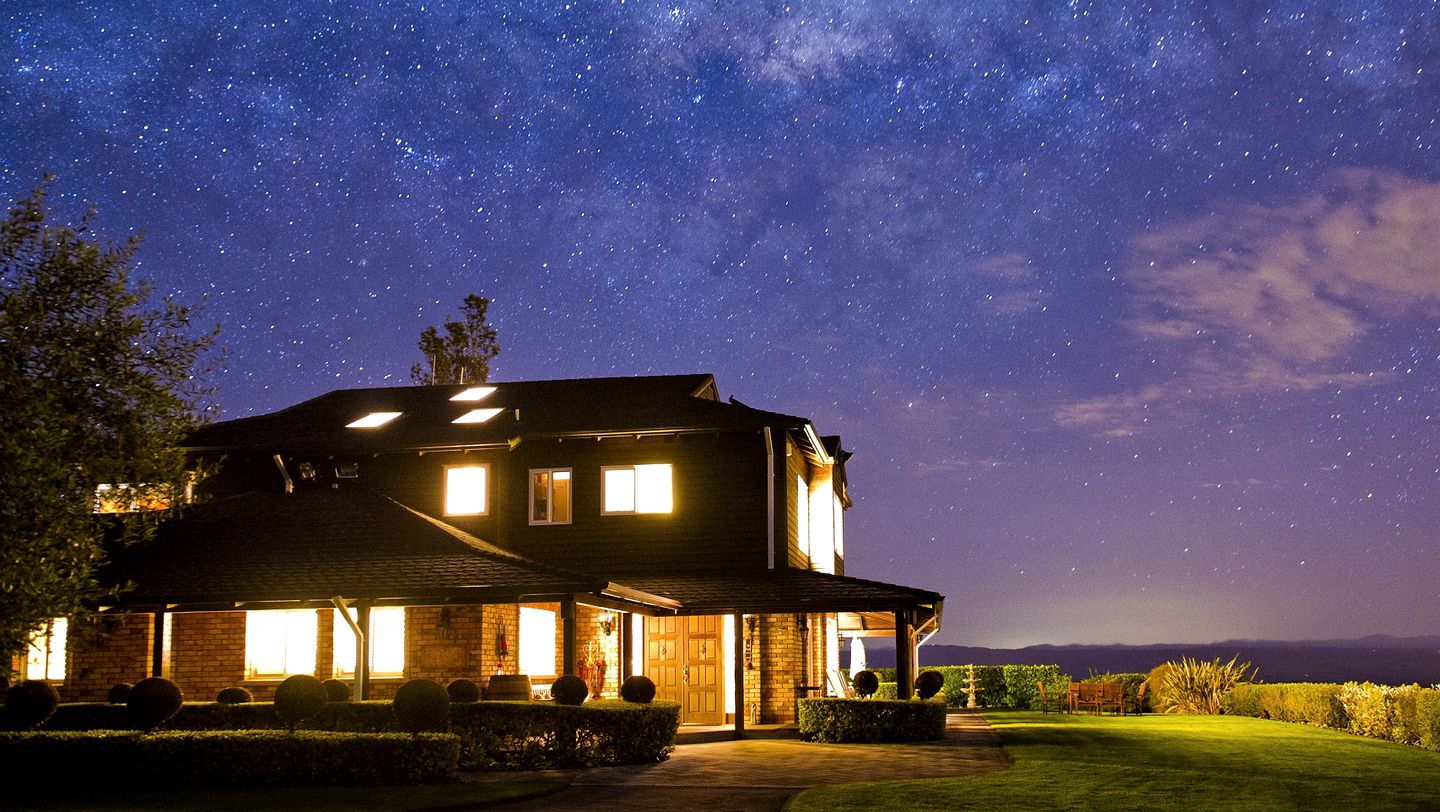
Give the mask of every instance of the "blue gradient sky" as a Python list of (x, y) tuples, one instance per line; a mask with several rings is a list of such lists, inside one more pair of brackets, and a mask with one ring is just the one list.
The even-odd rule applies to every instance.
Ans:
[(1435, 3), (1199, 3), (973, 2), (665, 3), (604, 1), (541, 3), (32, 3), (0, 11), (0, 183), (12, 199), (55, 171), (54, 203), (71, 220), (95, 203), (102, 234), (146, 233), (140, 271), (184, 301), (205, 298), (230, 350), (219, 397), (228, 418), (272, 410), (337, 387), (405, 384), (419, 329), (455, 313), (466, 292), (487, 294), (503, 345), (496, 380), (707, 371), (745, 403), (810, 416), (853, 448), (849, 572), (941, 590), (949, 596), (942, 642), (987, 645), (1434, 633), (1440, 601), (1440, 152), (1440, 10)]

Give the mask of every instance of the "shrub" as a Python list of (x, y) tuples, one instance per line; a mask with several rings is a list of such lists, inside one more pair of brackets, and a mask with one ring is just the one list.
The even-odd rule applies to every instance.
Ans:
[(1349, 720), (1348, 731), (1358, 735), (1374, 738), (1390, 739), (1391, 725), (1388, 697), (1390, 689), (1368, 682), (1361, 683), (1347, 682), (1341, 688), (1339, 699)]
[(1232, 715), (1247, 716), (1345, 730), (1349, 727), (1348, 717), (1339, 697), (1341, 686), (1333, 684), (1303, 683), (1259, 684), (1242, 683), (1234, 686), (1221, 699), (1221, 712)]
[[(1038, 682), (1045, 682), (1047, 693), (1056, 696), (1063, 696), (1068, 689), (1069, 676), (1061, 674), (1059, 665), (1006, 665), (1001, 667), (1005, 690), (1004, 696), (997, 703), (1003, 707), (1036, 710), (1040, 709)], [(987, 697), (987, 704), (991, 704), (992, 697)]]
[(125, 704), (128, 696), (133, 687), (131, 683), (118, 683), (110, 688), (106, 700), (108, 704), (121, 705)]
[(1418, 729), (1418, 744), (1425, 749), (1440, 752), (1440, 689), (1421, 689), (1415, 698), (1415, 724)]
[(328, 695), (321, 681), (311, 675), (296, 675), (286, 678), (276, 689), (274, 695), (274, 708), (280, 719), (293, 732), (299, 723), (319, 713), (328, 702)]
[(946, 705), (937, 700), (917, 701), (865, 700), (825, 697), (799, 699), (799, 729), (802, 740), (827, 743), (850, 742), (896, 742), (936, 740), (944, 737), (946, 718)]
[(588, 682), (578, 676), (572, 675), (564, 675), (557, 678), (552, 685), (550, 691), (552, 696), (557, 703), (568, 705), (579, 705), (583, 703), (590, 693)]
[(183, 699), (182, 692), (175, 683), (162, 677), (150, 677), (140, 681), (131, 689), (126, 700), (127, 713), (133, 723), (142, 730), (148, 732), (152, 731), (175, 715), (182, 705)]
[(857, 695), (863, 698), (873, 696), (878, 689), (880, 684), (879, 676), (873, 671), (867, 670), (862, 670), (854, 675), (852, 679), (852, 685)]
[(446, 689), (431, 679), (414, 679), (403, 684), (396, 692), (393, 703), (394, 715), (401, 729), (414, 733), (436, 730), (445, 726), (449, 716), (450, 698)]
[(498, 766), (531, 769), (650, 763), (664, 760), (673, 749), (679, 722), (679, 703), (662, 701), (643, 704), (604, 699), (590, 701), (578, 706), (520, 701), (491, 701), (452, 707), (450, 730), (461, 737), (461, 769), (473, 769)]
[(1160, 678), (1158, 685), (1152, 683), (1152, 688), (1157, 688), (1158, 711), (1169, 713), (1194, 714), (1217, 714), (1221, 712), (1221, 698), (1238, 683), (1248, 678), (1251, 668), (1249, 663), (1238, 663), (1238, 655), (1225, 664), (1218, 659), (1212, 661), (1203, 661), (1188, 657), (1166, 663), (1167, 669)]
[(221, 690), (217, 696), (217, 702), (221, 704), (234, 705), (248, 703), (253, 700), (252, 694), (246, 689), (242, 687), (228, 687)]
[(352, 696), (352, 690), (350, 685), (340, 680), (334, 678), (325, 680), (321, 684), (325, 691), (328, 702), (347, 702), (351, 700)]
[(898, 700), (899, 696), (898, 691), (898, 683), (894, 682), (880, 682), (877, 689), (871, 697), (866, 697), (881, 700)]
[(471, 680), (464, 678), (460, 678), (452, 681), (445, 687), (451, 702), (462, 703), (476, 702), (480, 700), (481, 692), (478, 684)]
[(651, 679), (643, 675), (633, 675), (625, 680), (621, 686), (620, 693), (623, 700), (633, 703), (648, 704), (653, 701), (656, 693), (656, 686)]
[(920, 673), (916, 678), (915, 687), (916, 692), (921, 699), (928, 700), (935, 696), (945, 687), (945, 679), (943, 674), (935, 670), (927, 670)]
[(56, 732), (0, 735), (0, 761), (12, 775), (25, 775), (27, 783), (74, 782), (77, 765), (84, 765), (85, 779), (98, 785), (169, 786), (340, 785), (355, 784), (409, 784), (445, 780), (458, 768), (459, 740), (451, 735), (353, 734), (317, 732), (240, 731), (168, 732), (146, 735), (129, 732), (103, 731), (86, 733)]
[[(44, 723), (55, 711), (59, 703), (59, 695), (55, 688), (43, 680), (25, 680), (10, 688), (6, 695), (4, 708), (6, 728), (16, 730), (31, 730)], [(14, 772), (14, 776), (24, 773)]]

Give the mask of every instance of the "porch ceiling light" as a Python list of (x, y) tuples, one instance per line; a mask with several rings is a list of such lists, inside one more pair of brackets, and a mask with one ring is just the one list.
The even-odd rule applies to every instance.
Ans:
[(374, 428), (382, 426), (401, 416), (402, 412), (372, 412), (348, 424), (346, 428)]
[(450, 398), (451, 401), (472, 402), (480, 401), (496, 391), (496, 387), (490, 386), (480, 386), (465, 389)]
[(481, 409), (473, 409), (452, 421), (454, 424), (476, 424), (485, 422), (492, 418), (504, 410), (500, 408), (483, 408)]

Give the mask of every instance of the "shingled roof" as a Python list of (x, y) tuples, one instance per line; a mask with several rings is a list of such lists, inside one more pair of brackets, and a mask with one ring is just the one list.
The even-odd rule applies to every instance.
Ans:
[(793, 568), (778, 568), (761, 572), (622, 576), (616, 579), (645, 592), (665, 596), (681, 602), (680, 614), (717, 614), (741, 611), (749, 613), (807, 613), (889, 611), (902, 607), (921, 610), (922, 614), (940, 615), (944, 597), (934, 592), (886, 583)]
[(413, 510), (385, 496), (361, 488), (300, 490), (293, 494), (251, 493), (225, 498), (193, 508), (180, 518), (165, 522), (153, 542), (120, 551), (102, 575), (108, 584), (134, 584), (109, 603), (116, 606), (179, 605), (233, 605), (238, 602), (322, 601), (337, 595), (348, 598), (398, 602), (445, 598), (480, 602), (604, 592), (607, 580), (554, 567), (515, 555)]
[[(689, 430), (734, 430), (774, 426), (797, 429), (810, 424), (806, 419), (718, 400), (713, 376), (706, 374), (489, 383), (494, 390), (479, 401), (453, 401), (457, 394), (475, 387), (459, 385), (415, 386), (338, 390), (267, 415), (222, 422), (196, 431), (185, 444), (193, 450), (246, 450), (345, 453), (501, 445), (519, 436), (555, 436), (674, 432)], [(378, 428), (348, 429), (347, 424), (373, 412), (399, 412), (401, 416)], [(459, 424), (452, 421), (475, 408), (498, 409), (498, 413), (482, 423)]]

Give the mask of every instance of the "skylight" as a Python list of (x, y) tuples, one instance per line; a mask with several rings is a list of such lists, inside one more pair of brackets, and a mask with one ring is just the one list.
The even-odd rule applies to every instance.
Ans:
[(476, 424), (485, 422), (492, 418), (504, 410), (501, 408), (483, 408), (479, 409), (474, 409), (451, 421), (456, 424)]
[(494, 386), (479, 386), (465, 389), (450, 398), (451, 401), (473, 402), (482, 400), (497, 390)]
[(373, 428), (382, 426), (395, 419), (401, 416), (402, 412), (372, 412), (346, 425), (347, 428)]

